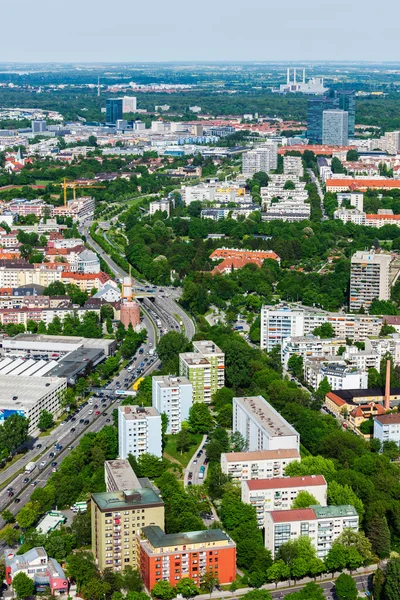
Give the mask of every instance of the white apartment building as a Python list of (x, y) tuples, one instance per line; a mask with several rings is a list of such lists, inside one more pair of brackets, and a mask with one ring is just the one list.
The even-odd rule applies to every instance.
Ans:
[(288, 306), (275, 307), (263, 306), (261, 310), (261, 336), (260, 345), (261, 349), (265, 349), (270, 352), (274, 346), (282, 344), (283, 340), (288, 337), (293, 337), (302, 336), (304, 332), (304, 312), (301, 308), (297, 309), (292, 309)]
[(224, 474), (228, 475), (235, 481), (266, 479), (284, 476), (286, 466), (293, 461), (301, 461), (300, 453), (294, 449), (280, 449), (278, 450), (267, 450), (244, 452), (221, 453), (221, 470)]
[(271, 552), (273, 558), (275, 558), (281, 545), (289, 541), (293, 541), (301, 536), (309, 537), (313, 546), (316, 550), (318, 558), (323, 559), (328, 553), (333, 543), (345, 529), (351, 529), (358, 532), (359, 524), (359, 517), (354, 507), (350, 505), (341, 505), (337, 506), (314, 506), (309, 508), (281, 511), (273, 511), (265, 513), (265, 545)]
[[(373, 368), (380, 372), (380, 362), (381, 358), (377, 353), (365, 350), (361, 351), (355, 346), (346, 346), (346, 351), (343, 353), (342, 357), (350, 367), (352, 367), (360, 371), (367, 371), (372, 368)], [(397, 357), (400, 358), (400, 355)], [(399, 348), (400, 350), (400, 343)]]
[(287, 201), (283, 201), (270, 205), (262, 216), (262, 220), (268, 222), (279, 220), (286, 222), (297, 222), (305, 220), (309, 220), (311, 211), (310, 204), (289, 200)]
[(379, 361), (388, 353), (393, 357), (394, 365), (400, 365), (400, 334), (390, 334), (389, 336), (380, 338), (370, 337), (366, 339), (365, 345), (365, 349), (367, 352), (374, 353), (378, 357)]
[(136, 112), (137, 108), (137, 98), (133, 96), (124, 96), (122, 99), (122, 107), (123, 113), (132, 113)]
[(395, 442), (400, 448), (400, 414), (392, 413), (394, 414), (387, 414), (378, 416), (374, 418), (374, 428), (373, 435), (374, 439), (378, 439), (382, 444), (387, 441)]
[(286, 370), (291, 356), (295, 355), (302, 356), (304, 363), (308, 358), (315, 357), (326, 357), (336, 355), (340, 347), (346, 345), (346, 341), (345, 338), (330, 338), (322, 339), (318, 336), (314, 336), (310, 334), (306, 336), (287, 337), (282, 340), (281, 349), (281, 360)]
[(151, 202), (149, 206), (149, 211), (150, 215), (154, 215), (157, 211), (166, 212), (168, 218), (170, 215), (170, 201), (167, 199), (163, 199), (165, 200)]
[(325, 478), (321, 475), (311, 475), (300, 477), (285, 477), (269, 479), (249, 480), (242, 481), (241, 486), (241, 498), (243, 503), (250, 504), (255, 508), (259, 527), (264, 528), (265, 512), (275, 511), (290, 510), (295, 499), (300, 492), (305, 491), (313, 495), (317, 502), (322, 506), (326, 506), (327, 502), (327, 484)]
[(137, 458), (144, 453), (149, 453), (159, 457), (162, 456), (161, 431), (161, 414), (153, 407), (141, 407), (135, 405), (131, 406), (118, 406), (118, 429), (119, 451), (119, 458), (126, 459), (131, 454)]
[(294, 449), (299, 451), (300, 437), (297, 431), (261, 396), (255, 396), (251, 397), (233, 398), (233, 432), (238, 432), (244, 437), (249, 451), (264, 450)]
[(304, 170), (302, 161), (302, 157), (296, 156), (283, 156), (283, 169), (284, 175), (290, 176), (301, 177), (304, 175)]
[(322, 381), (326, 378), (332, 390), (353, 389), (368, 389), (368, 375), (366, 371), (359, 371), (353, 367), (349, 367), (344, 360), (340, 361), (336, 359), (335, 362), (329, 362), (316, 358), (307, 360), (304, 366), (304, 375), (306, 383), (314, 389), (317, 389)]
[(277, 168), (277, 145), (273, 143), (269, 143), (268, 145), (258, 147), (247, 152), (242, 155), (242, 172), (244, 176), (251, 178), (255, 173), (262, 172), (268, 173), (272, 170)]
[(341, 208), (334, 211), (334, 219), (339, 219), (346, 223), (351, 222), (358, 225), (366, 225), (366, 213), (360, 211), (356, 209), (351, 209)]
[(390, 296), (390, 265), (392, 258), (390, 254), (361, 251), (357, 251), (351, 258), (350, 291), (350, 310), (355, 312), (360, 310), (362, 307), (368, 312), (371, 304), (374, 299), (385, 300), (389, 300)]
[(166, 376), (152, 376), (152, 405), (160, 414), (165, 413), (168, 417), (167, 434), (173, 434), (178, 433), (181, 429), (183, 421), (187, 421), (189, 417), (189, 412), (192, 405), (193, 388), (191, 383), (186, 377)]
[(361, 192), (341, 192), (337, 194), (338, 206), (341, 207), (344, 200), (349, 200), (352, 207), (362, 212), (363, 210), (364, 194)]

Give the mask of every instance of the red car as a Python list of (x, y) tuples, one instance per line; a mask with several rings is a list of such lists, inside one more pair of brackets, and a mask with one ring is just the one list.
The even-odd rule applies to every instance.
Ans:
[(100, 415), (100, 411), (96, 411), (95, 414), (96, 415)]

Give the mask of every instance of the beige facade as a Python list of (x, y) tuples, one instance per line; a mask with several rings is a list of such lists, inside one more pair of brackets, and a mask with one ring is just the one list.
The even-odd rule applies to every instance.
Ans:
[(154, 525), (164, 528), (164, 503), (151, 487), (140, 487), (142, 488), (126, 491), (116, 491), (92, 494), (91, 510), (92, 514), (92, 549), (97, 565), (101, 571), (109, 567), (115, 571), (123, 571), (128, 565), (135, 569), (139, 567), (138, 555), (137, 536), (145, 526)]

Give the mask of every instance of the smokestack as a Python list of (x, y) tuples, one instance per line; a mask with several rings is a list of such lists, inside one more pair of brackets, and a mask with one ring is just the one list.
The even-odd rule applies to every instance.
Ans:
[(293, 84), (296, 85), (296, 68), (293, 69), (294, 75)]
[(384, 406), (385, 410), (390, 410), (390, 383), (391, 365), (391, 361), (387, 359), (386, 370), (386, 378), (385, 389)]
[(287, 68), (287, 85), (291, 84), (290, 83), (290, 68)]
[(303, 69), (303, 84), (305, 84), (305, 75), (306, 71), (304, 67)]

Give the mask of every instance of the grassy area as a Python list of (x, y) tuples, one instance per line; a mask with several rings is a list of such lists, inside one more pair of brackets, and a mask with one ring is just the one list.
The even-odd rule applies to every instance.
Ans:
[[(60, 424), (61, 421), (56, 421), (52, 427), (40, 433), (38, 437), (41, 438), (49, 436)], [(66, 419), (67, 415), (67, 413), (65, 416)]]
[(176, 460), (185, 468), (196, 451), (202, 439), (202, 434), (191, 434), (191, 442), (192, 442), (188, 451), (183, 453), (177, 450), (176, 445), (177, 439), (177, 435), (170, 435), (168, 436), (166, 445), (164, 450), (164, 454), (170, 456)]

